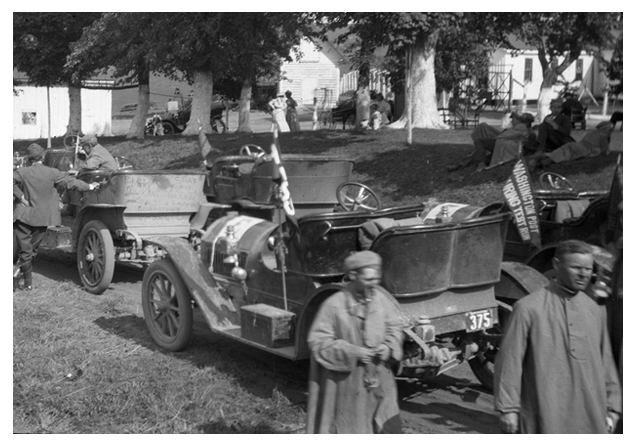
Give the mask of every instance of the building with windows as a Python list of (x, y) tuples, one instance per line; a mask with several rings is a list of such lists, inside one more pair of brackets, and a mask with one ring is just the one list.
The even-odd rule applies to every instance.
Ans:
[[(27, 77), (14, 71), (13, 119), (13, 139), (33, 139), (48, 138), (50, 129), (50, 137), (62, 137), (66, 132), (69, 121), (69, 103), (68, 88), (62, 85), (49, 87), (51, 88), (29, 85)], [(82, 132), (100, 135), (112, 136), (111, 122), (112, 92), (109, 88), (115, 83), (111, 80), (94, 79), (85, 81), (81, 91), (82, 113)]]

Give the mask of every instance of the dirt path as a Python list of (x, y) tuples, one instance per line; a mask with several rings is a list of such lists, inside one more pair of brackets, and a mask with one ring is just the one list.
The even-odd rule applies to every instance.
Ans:
[[(399, 380), (399, 394), (404, 433), (419, 434), (499, 433), (496, 415), (493, 410), (493, 396), (479, 384), (467, 364), (463, 364), (427, 383), (410, 382)], [(210, 361), (210, 345), (214, 344), (215, 355), (224, 356), (226, 360), (245, 362), (246, 366), (255, 370), (253, 378), (242, 383), (252, 391), (259, 392), (263, 389), (278, 388), (293, 402), (303, 410), (305, 406), (307, 378), (307, 365), (288, 361), (212, 334), (201, 318), (196, 318), (194, 335), (198, 342), (190, 350), (194, 362), (204, 366)], [(133, 268), (117, 265), (112, 285), (100, 298), (116, 302), (119, 308), (124, 308), (130, 317), (119, 317), (116, 328), (121, 337), (129, 333), (146, 333), (141, 306), (141, 286), (143, 271)], [(34, 286), (45, 286), (48, 281), (70, 281), (81, 288), (74, 255), (58, 252), (42, 251), (35, 263)]]

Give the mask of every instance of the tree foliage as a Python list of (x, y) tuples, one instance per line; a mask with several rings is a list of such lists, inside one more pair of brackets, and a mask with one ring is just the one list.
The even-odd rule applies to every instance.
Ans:
[[(560, 74), (584, 52), (600, 56), (602, 50), (613, 47), (615, 39), (613, 32), (622, 26), (622, 13), (558, 12), (552, 13), (526, 12), (528, 13), (497, 13), (494, 18), (497, 25), (510, 32), (514, 38), (522, 42), (528, 47), (537, 49), (540, 63), (544, 72), (544, 81), (543, 86), (551, 86)], [(509, 43), (510, 48), (515, 49), (520, 47), (511, 39)], [(563, 58), (561, 62), (555, 66), (559, 58)]]
[(99, 17), (101, 13), (37, 13), (31, 12), (25, 13), (13, 12), (13, 66), (18, 70), (26, 73), (32, 83), (41, 86), (50, 86), (69, 83), (73, 74), (80, 79), (84, 78), (86, 73), (80, 72), (73, 73), (65, 70), (66, 57), (71, 53), (71, 44), (81, 37), (83, 29), (88, 26)]
[(497, 26), (510, 33), (513, 38), (509, 41), (509, 47), (514, 50), (520, 50), (519, 41), (528, 48), (536, 48), (543, 73), (543, 78), (539, 100), (539, 118), (542, 119), (548, 112), (553, 86), (562, 74), (583, 52), (594, 55), (601, 59), (602, 51), (613, 47), (617, 30), (621, 30), (623, 26), (623, 13), (560, 12), (544, 13), (534, 12), (524, 13), (494, 13), (492, 17)]

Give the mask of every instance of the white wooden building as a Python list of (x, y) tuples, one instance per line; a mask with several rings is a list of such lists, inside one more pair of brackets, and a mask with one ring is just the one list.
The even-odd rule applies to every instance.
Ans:
[[(47, 88), (23, 84), (13, 88), (18, 93), (13, 95), (13, 139), (39, 139), (48, 137), (49, 120), (49, 102), (50, 104), (50, 117), (51, 137), (59, 137), (65, 135), (69, 119), (69, 105), (68, 88), (63, 86), (49, 87), (47, 96)], [(106, 90), (82, 88), (81, 92), (82, 112), (82, 132), (86, 134), (92, 133), (102, 136), (112, 136), (111, 123), (112, 90)], [(107, 84), (111, 85), (114, 81), (85, 81), (86, 86)]]
[[(500, 49), (494, 52), (490, 61), (489, 90), (498, 92), (504, 88), (508, 93), (509, 85), (512, 85), (511, 100), (517, 100), (526, 99), (530, 101), (538, 99), (543, 76), (537, 50), (531, 49), (525, 49), (516, 53), (509, 50)], [(593, 95), (598, 98), (604, 95), (603, 89), (607, 82), (607, 78), (601, 70), (599, 62), (591, 55), (582, 53), (579, 58), (568, 67), (562, 75), (563, 79), (572, 84), (580, 86), (580, 90), (583, 95)], [(563, 87), (562, 85), (554, 85), (555, 97)], [(512, 83), (506, 76), (512, 76)]]
[(303, 56), (300, 60), (292, 62), (283, 62), (281, 68), (283, 78), (279, 83), (278, 88), (279, 92), (291, 91), (293, 96), (300, 105), (312, 105), (316, 97), (318, 104), (326, 108), (335, 106), (338, 100), (341, 74), (340, 66), (343, 62), (343, 56), (333, 45), (327, 42), (320, 42), (321, 49), (316, 48), (315, 44), (308, 40), (303, 40), (300, 47)]

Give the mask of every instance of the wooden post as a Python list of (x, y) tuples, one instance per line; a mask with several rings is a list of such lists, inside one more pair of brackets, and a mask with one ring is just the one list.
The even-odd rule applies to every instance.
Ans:
[(51, 115), (50, 94), (50, 88), (51, 87), (47, 86), (47, 119), (48, 123), (47, 136), (47, 149), (49, 149), (52, 147), (51, 142)]
[(509, 74), (509, 89), (508, 106), (508, 110), (512, 110), (512, 105), (513, 85), (513, 80), (512, 69)]
[(411, 77), (412, 53), (411, 46), (409, 46), (407, 54), (407, 65), (406, 88), (406, 99), (405, 101), (407, 109), (407, 144), (410, 145), (412, 144), (412, 104)]

